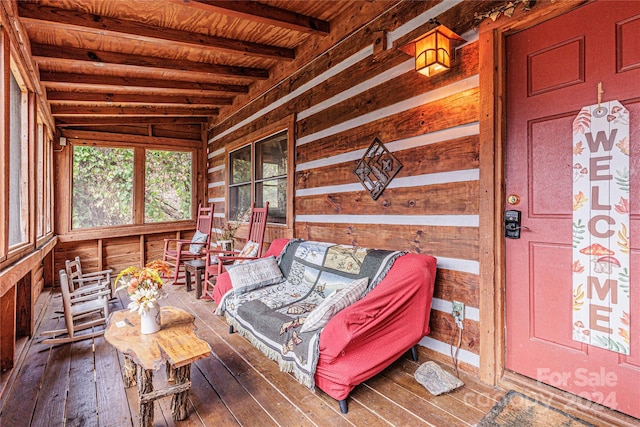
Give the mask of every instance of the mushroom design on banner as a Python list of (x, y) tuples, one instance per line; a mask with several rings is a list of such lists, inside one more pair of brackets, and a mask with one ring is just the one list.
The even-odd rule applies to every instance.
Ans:
[(614, 257), (615, 252), (608, 249), (597, 243), (591, 245), (580, 250), (579, 252), (586, 255), (592, 255), (591, 261), (594, 265), (593, 270), (594, 273), (600, 273), (611, 274), (613, 266), (617, 267), (621, 266), (620, 262)]

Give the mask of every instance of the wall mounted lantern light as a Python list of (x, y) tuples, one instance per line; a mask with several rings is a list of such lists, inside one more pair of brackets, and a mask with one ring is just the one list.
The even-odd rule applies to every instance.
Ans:
[(418, 72), (427, 76), (432, 76), (450, 68), (455, 56), (455, 48), (465, 40), (460, 37), (444, 25), (439, 25), (419, 39), (415, 39), (415, 67)]

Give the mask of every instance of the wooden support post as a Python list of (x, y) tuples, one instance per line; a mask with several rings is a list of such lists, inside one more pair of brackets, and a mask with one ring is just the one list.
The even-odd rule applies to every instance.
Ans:
[(128, 387), (136, 386), (136, 365), (130, 357), (125, 354), (124, 357), (125, 362), (124, 365), (123, 380), (125, 388), (130, 388)]
[(139, 245), (140, 259), (139, 257), (140, 263), (140, 267), (144, 267), (145, 263), (146, 254), (145, 253), (145, 235), (141, 234), (139, 238)]
[(104, 268), (103, 251), (103, 239), (98, 239), (97, 242), (97, 265), (98, 271), (102, 271), (106, 269)]
[(137, 373), (138, 393), (140, 404), (140, 427), (152, 427), (154, 424), (154, 400), (144, 399), (147, 395), (153, 392), (153, 370), (147, 370), (138, 365), (137, 368)]
[(168, 360), (166, 363), (166, 372), (167, 382), (171, 384), (175, 383), (175, 380), (174, 375), (175, 375), (174, 368), (173, 370), (171, 364)]
[(188, 417), (188, 401), (190, 388), (190, 364), (172, 370), (174, 375), (172, 376), (175, 380), (175, 386), (178, 387), (185, 384), (189, 384), (189, 386), (183, 391), (177, 392), (173, 395), (171, 404), (172, 414), (172, 418), (177, 421), (184, 420)]

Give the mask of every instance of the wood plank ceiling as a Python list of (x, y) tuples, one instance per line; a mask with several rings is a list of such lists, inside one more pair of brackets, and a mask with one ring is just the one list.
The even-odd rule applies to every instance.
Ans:
[(179, 0), (18, 0), (18, 11), (27, 35), (57, 127), (129, 124), (179, 123), (204, 123), (218, 115), (221, 108), (232, 104), (235, 96), (247, 93), (254, 82), (268, 78), (275, 66), (296, 59), (296, 48), (311, 37), (326, 37), (330, 32), (330, 21), (349, 5), (351, 1), (284, 0), (270, 1)]

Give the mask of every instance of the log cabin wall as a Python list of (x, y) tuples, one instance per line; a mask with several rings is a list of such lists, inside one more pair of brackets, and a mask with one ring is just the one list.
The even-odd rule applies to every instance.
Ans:
[[(172, 238), (190, 239), (195, 231), (195, 220), (198, 203), (206, 204), (204, 197), (205, 132), (202, 124), (182, 124), (110, 126), (81, 126), (62, 129), (61, 136), (67, 137), (68, 145), (56, 153), (56, 178), (55, 195), (58, 202), (57, 215), (55, 224), (59, 242), (55, 249), (54, 264), (56, 271), (65, 267), (65, 261), (79, 256), (84, 270), (88, 272), (113, 269), (115, 273), (132, 265), (143, 265), (151, 260), (162, 259), (165, 239)], [(72, 145), (88, 145), (142, 147), (149, 149), (170, 149), (185, 148), (194, 150), (193, 161), (195, 165), (192, 190), (194, 194), (192, 210), (193, 220), (165, 223), (141, 224), (95, 229), (72, 230), (71, 222)], [(144, 168), (136, 168), (134, 180), (144, 180)]]
[[(480, 366), (479, 333), (479, 170), (479, 114), (478, 35), (471, 29), (476, 2), (402, 2), (395, 5), (360, 5), (332, 21), (332, 27), (341, 29), (325, 44), (299, 49), (306, 63), (297, 62), (261, 86), (252, 88), (252, 103), (232, 105), (229, 115), (223, 109), (220, 116), (229, 118), (210, 127), (208, 143), (208, 198), (216, 204), (216, 213), (225, 209), (228, 149), (270, 133), (265, 130), (293, 116), (295, 141), (295, 173), (288, 173), (294, 184), (292, 237), (429, 254), (438, 258), (438, 271), (431, 317), (431, 333), (420, 342), (430, 357), (450, 363), (449, 345), (456, 342), (458, 333), (451, 315), (451, 300), (462, 301), (467, 307), (459, 359), (461, 369), (477, 374)], [(430, 30), (429, 18), (436, 18), (467, 40), (458, 50), (456, 63), (450, 71), (429, 78), (415, 72), (413, 58), (398, 48)], [(368, 195), (353, 171), (374, 138), (378, 138), (404, 166), (376, 202)]]

